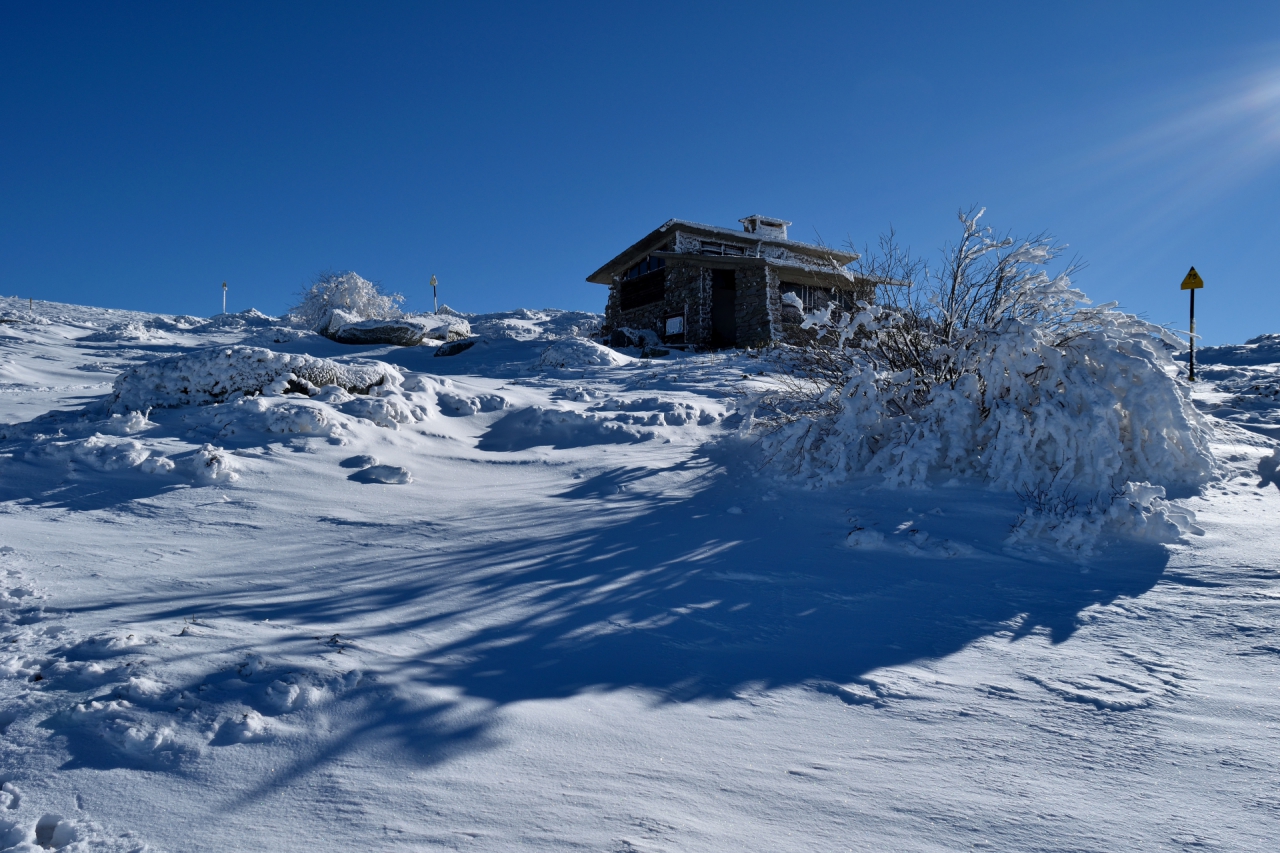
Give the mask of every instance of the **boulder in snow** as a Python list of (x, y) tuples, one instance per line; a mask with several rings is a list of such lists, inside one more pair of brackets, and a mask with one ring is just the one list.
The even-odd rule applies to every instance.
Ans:
[(339, 343), (349, 344), (415, 346), (428, 339), (447, 341), (458, 340), (469, 335), (469, 325), (462, 318), (434, 315), (426, 315), (418, 317), (391, 319), (374, 319), (344, 323), (335, 328), (331, 325), (325, 335)]
[(446, 357), (456, 355), (469, 349), (476, 345), (482, 339), (478, 336), (475, 336), (449, 342), (437, 348), (434, 355), (438, 357)]
[(416, 346), (428, 338), (432, 329), (427, 324), (411, 319), (378, 320), (374, 319), (344, 324), (328, 332), (326, 336), (338, 343), (357, 345), (379, 345)]
[(401, 384), (404, 378), (394, 367), (380, 362), (342, 363), (307, 355), (280, 353), (257, 347), (231, 346), (200, 350), (137, 365), (117, 377), (109, 403), (113, 411), (120, 412), (221, 402), (236, 392), (247, 395), (294, 392), (311, 394), (326, 386), (337, 386), (351, 393), (366, 394), (375, 386)]

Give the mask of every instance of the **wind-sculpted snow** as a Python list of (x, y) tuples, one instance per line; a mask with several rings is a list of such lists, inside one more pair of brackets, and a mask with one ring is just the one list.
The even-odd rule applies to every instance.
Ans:
[[(1198, 348), (1196, 352), (1197, 364), (1208, 365), (1250, 366), (1275, 364), (1280, 363), (1280, 334), (1264, 334), (1248, 340), (1242, 345), (1226, 345)], [(1184, 362), (1188, 360), (1188, 354), (1182, 352), (1178, 359)]]
[(307, 355), (286, 354), (255, 347), (232, 346), (213, 348), (156, 360), (130, 369), (116, 379), (110, 404), (114, 411), (146, 410), (155, 407), (172, 407), (222, 402), (234, 394), (249, 395), (259, 394), (282, 382), (281, 391), (292, 383), (305, 392), (331, 386), (353, 393), (366, 393), (374, 386), (400, 384), (403, 377), (394, 367), (378, 362), (341, 363)]
[(509, 452), (543, 446), (558, 448), (569, 448), (608, 444), (641, 442), (656, 436), (651, 430), (639, 430), (610, 417), (570, 410), (546, 409), (538, 405), (506, 415), (493, 425), (479, 443), (480, 449)]
[[(114, 377), (181, 350), (194, 359), (280, 334), (279, 348), (322, 362), (350, 349), (309, 331), (286, 336), (279, 325), (233, 325), (34, 302), (36, 322), (0, 323), (0, 850), (217, 851), (386, 849), (804, 851), (858, 847), (907, 851), (1191, 848), (1270, 851), (1280, 827), (1274, 792), (1280, 711), (1270, 688), (1280, 657), (1275, 618), (1280, 497), (1274, 441), (1206, 416), (1222, 476), (1195, 495), (1161, 499), (1157, 485), (1121, 484), (1092, 557), (1078, 562), (1006, 541), (1025, 501), (983, 479), (987, 459), (969, 476), (933, 464), (925, 478), (887, 485), (881, 470), (825, 489), (773, 475), (741, 431), (741, 400), (774, 384), (778, 365), (767, 352), (672, 353), (664, 358), (542, 363), (555, 320), (507, 318), (530, 337), (492, 335), (459, 357), (435, 359), (432, 346), (376, 351), (400, 376), (360, 391), (301, 378), (293, 361), (257, 390), (112, 412)], [(1265, 419), (1280, 408), (1268, 391), (1273, 367), (1210, 365), (1191, 393), (1202, 408)], [(165, 343), (79, 338), (133, 321), (171, 336)], [(1113, 362), (1085, 370), (1065, 355), (1040, 373), (1121, 382)], [(1195, 510), (1204, 534), (1164, 546), (1172, 525)], [(1029, 423), (1072, 448), (1066, 415)], [(1158, 386), (1127, 391), (1126, 408), (1164, 403)], [(1037, 399), (1066, 406), (1109, 398), (1046, 391)], [(1037, 366), (1050, 360), (1033, 347), (1001, 363)], [(991, 383), (1014, 402), (1030, 392)], [(1011, 796), (1031, 818), (1010, 820)], [(556, 351), (596, 353), (572, 341)], [(1021, 428), (1011, 412), (999, 430)]]

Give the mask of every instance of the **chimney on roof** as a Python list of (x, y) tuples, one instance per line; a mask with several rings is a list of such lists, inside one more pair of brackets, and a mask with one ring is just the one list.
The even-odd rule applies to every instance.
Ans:
[(745, 232), (757, 235), (762, 238), (787, 240), (787, 227), (793, 223), (784, 220), (756, 215), (752, 215), (739, 220), (743, 224)]

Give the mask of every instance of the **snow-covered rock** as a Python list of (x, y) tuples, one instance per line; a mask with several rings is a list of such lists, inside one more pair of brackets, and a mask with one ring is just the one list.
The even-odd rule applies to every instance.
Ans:
[(378, 464), (367, 467), (352, 474), (349, 478), (354, 481), (364, 483), (387, 484), (407, 484), (412, 482), (412, 477), (408, 469), (400, 466)]
[(343, 324), (326, 332), (326, 336), (339, 343), (355, 345), (380, 345), (413, 346), (420, 344), (429, 337), (433, 327), (418, 320), (404, 318), (392, 320), (367, 320)]
[(307, 393), (325, 386), (336, 386), (352, 393), (367, 393), (373, 386), (401, 384), (403, 377), (397, 369), (381, 362), (343, 363), (307, 355), (280, 353), (256, 347), (231, 346), (206, 349), (148, 362), (129, 369), (115, 380), (110, 402), (113, 411), (119, 412), (220, 402), (235, 393), (250, 395), (271, 391), (282, 393), (289, 390)]
[(425, 315), (384, 320), (375, 319), (344, 323), (327, 331), (326, 336), (339, 343), (350, 344), (376, 345), (415, 346), (429, 339), (444, 341), (452, 341), (466, 337), (471, 329), (465, 320), (455, 317)]

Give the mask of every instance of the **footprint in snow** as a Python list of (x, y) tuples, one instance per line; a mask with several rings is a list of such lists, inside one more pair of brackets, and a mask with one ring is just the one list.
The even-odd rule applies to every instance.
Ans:
[(379, 465), (379, 461), (376, 457), (365, 454), (361, 454), (344, 459), (339, 463), (339, 467), (361, 469)]

